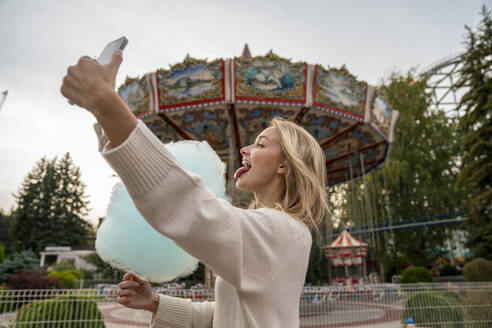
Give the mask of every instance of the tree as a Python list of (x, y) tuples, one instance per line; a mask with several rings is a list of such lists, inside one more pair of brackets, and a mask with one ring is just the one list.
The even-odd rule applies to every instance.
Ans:
[(468, 88), (461, 100), (459, 107), (464, 113), (459, 122), (460, 129), (465, 136), (464, 145), (465, 153), (462, 161), (462, 165), (458, 183), (459, 187), (467, 186), (470, 191), (470, 196), (466, 204), (468, 210), (466, 224), (469, 234), (468, 245), (476, 256), (492, 259), (492, 20), (491, 13), (484, 5), (481, 13), (483, 17), (475, 33), (467, 25), (466, 51), (462, 56), (462, 68), (460, 72), (460, 80), (456, 86)]
[(325, 255), (324, 246), (330, 243), (332, 238), (331, 233), (336, 220), (336, 213), (333, 212), (337, 209), (336, 205), (340, 202), (338, 190), (341, 188), (333, 186), (328, 189), (328, 210), (324, 218), (315, 229), (311, 230), (312, 238), (312, 242), (308, 266), (305, 282), (312, 285), (316, 285), (329, 282), (330, 278), (330, 271), (329, 262)]
[[(7, 255), (11, 252), (12, 247), (11, 232), (13, 224), (13, 219), (12, 215), (6, 213), (5, 214), (1, 208), (0, 210), (0, 244), (4, 244), (4, 250)], [(2, 262), (1, 260), (0, 263)]]
[(87, 214), (88, 210), (85, 192), (85, 186), (80, 179), (80, 169), (73, 164), (70, 154), (66, 153), (59, 161), (56, 157), (50, 161), (43, 157), (29, 173), (24, 180), (16, 196), (17, 204), (14, 214), (16, 220), (13, 233), (17, 248), (21, 250), (31, 249), (36, 252), (43, 250), (46, 246), (79, 246), (85, 244), (92, 231), (90, 224), (83, 219)]
[(5, 247), (1, 242), (0, 244), (0, 264), (4, 263), (5, 257)]
[(325, 218), (318, 226), (318, 230), (312, 230), (312, 243), (307, 271), (306, 276), (305, 282), (314, 285), (318, 285), (325, 282), (329, 282), (328, 269), (328, 262), (324, 255), (324, 251), (323, 247), (330, 242), (327, 237), (327, 229), (329, 229), (330, 223), (329, 218)]
[[(410, 71), (406, 76), (394, 75), (381, 88), (392, 108), (400, 112), (400, 118), (395, 131), (395, 140), (392, 147), (389, 159), (382, 169), (374, 171), (359, 181), (349, 183), (346, 189), (346, 212), (344, 216), (348, 218), (350, 224), (359, 226), (370, 225), (366, 215), (370, 212), (376, 223), (398, 220), (459, 212), (463, 210), (462, 200), (465, 192), (455, 187), (459, 170), (457, 163), (460, 157), (461, 139), (457, 129), (457, 124), (442, 111), (438, 110), (434, 111), (429, 110), (429, 98), (425, 91), (427, 80), (415, 78)], [(412, 265), (427, 266), (438, 256), (451, 228), (447, 227), (433, 227), (394, 231), (393, 237), (388, 233), (374, 233), (374, 241), (371, 234), (355, 235), (365, 241), (369, 242), (375, 256), (381, 263), (386, 263), (386, 270), (396, 270), (398, 257), (404, 255)], [(388, 244), (389, 239), (394, 243), (396, 252), (392, 252)]]
[(97, 272), (101, 274), (103, 279), (106, 280), (113, 281), (111, 282), (121, 281), (126, 271), (113, 267), (108, 263), (101, 259), (98, 254), (95, 253), (84, 256), (83, 258), (85, 261), (97, 267)]

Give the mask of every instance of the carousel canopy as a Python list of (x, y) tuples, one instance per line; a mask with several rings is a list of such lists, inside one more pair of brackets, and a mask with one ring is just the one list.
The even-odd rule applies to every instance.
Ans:
[(305, 128), (316, 138), (325, 152), (328, 178), (327, 183), (332, 185), (359, 177), (382, 164), (388, 156), (398, 113), (389, 108), (384, 95), (376, 88), (356, 79), (346, 68), (326, 68), (320, 65), (311, 65), (304, 62), (295, 62), (278, 56), (271, 52), (264, 56), (253, 57), (246, 46), (243, 56), (229, 59), (216, 59), (211, 61), (186, 57), (184, 62), (173, 65), (168, 69), (159, 69), (136, 78), (128, 78), (118, 91), (135, 115), (146, 123), (163, 142), (177, 141), (185, 139), (206, 140), (233, 171), (241, 161), (240, 148), (253, 143), (256, 137), (269, 123), (272, 118), (278, 116), (296, 122)]
[(368, 244), (360, 241), (356, 239), (352, 236), (344, 229), (340, 235), (334, 240), (329, 244), (322, 247), (325, 249), (325, 257), (332, 260), (332, 264), (337, 265), (347, 264), (352, 265), (361, 265), (362, 262), (361, 258), (366, 257)]
[(324, 248), (367, 248), (368, 244), (360, 241), (355, 238), (351, 235), (350, 235), (348, 231), (344, 229), (340, 235), (328, 245), (325, 245)]

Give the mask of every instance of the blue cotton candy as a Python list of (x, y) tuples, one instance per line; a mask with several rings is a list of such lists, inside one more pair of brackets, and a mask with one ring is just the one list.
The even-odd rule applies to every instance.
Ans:
[[(148, 224), (135, 207), (123, 183), (119, 182), (114, 186), (107, 210), (106, 218), (97, 231), (96, 242), (96, 251), (103, 260), (115, 267), (123, 270), (132, 271), (149, 281), (158, 282), (164, 282), (189, 275), (197, 268), (198, 261), (179, 247), (171, 240), (161, 234)], [(167, 149), (179, 160), (186, 169), (200, 176), (207, 187), (216, 193), (217, 197), (226, 199), (225, 186), (225, 165), (213, 150), (206, 142), (190, 141), (182, 141), (176, 143), (166, 144)]]

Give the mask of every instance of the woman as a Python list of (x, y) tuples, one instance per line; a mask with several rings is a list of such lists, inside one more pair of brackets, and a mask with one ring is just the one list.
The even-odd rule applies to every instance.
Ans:
[(324, 216), (326, 206), (324, 154), (315, 139), (303, 129), (293, 123), (278, 119), (272, 120), (272, 126), (264, 130), (252, 145), (242, 148), (242, 166), (235, 174), (238, 189), (254, 192), (254, 200), (249, 210), (237, 208), (226, 201), (218, 199), (202, 183), (199, 177), (188, 172), (179, 164), (145, 125), (137, 120), (114, 90), (115, 75), (122, 60), (122, 52), (116, 51), (109, 65), (102, 66), (87, 57), (81, 58), (76, 66), (69, 67), (61, 89), (62, 94), (72, 102), (90, 111), (102, 126), (110, 141), (109, 145), (102, 151), (102, 155), (121, 177), (137, 207), (148, 222), (158, 231), (171, 239), (217, 273), (214, 302), (194, 303), (189, 300), (154, 294), (149, 284), (132, 273), (126, 274), (118, 292), (118, 302), (130, 308), (150, 310), (153, 314), (153, 326), (158, 327), (299, 327), (299, 300), (305, 277), (312, 240), (309, 228), (316, 226)]

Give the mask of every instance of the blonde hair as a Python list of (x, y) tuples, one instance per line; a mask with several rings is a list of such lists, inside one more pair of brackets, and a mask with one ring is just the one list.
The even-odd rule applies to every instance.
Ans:
[[(286, 160), (287, 168), (285, 175), (285, 188), (282, 202), (274, 206), (305, 223), (310, 228), (316, 228), (324, 217), (327, 209), (326, 176), (326, 169), (325, 156), (319, 144), (305, 129), (294, 123), (281, 118), (275, 118), (271, 121), (271, 125), (276, 128), (280, 141), (281, 149)], [(258, 206), (254, 200), (250, 207), (254, 208)]]

